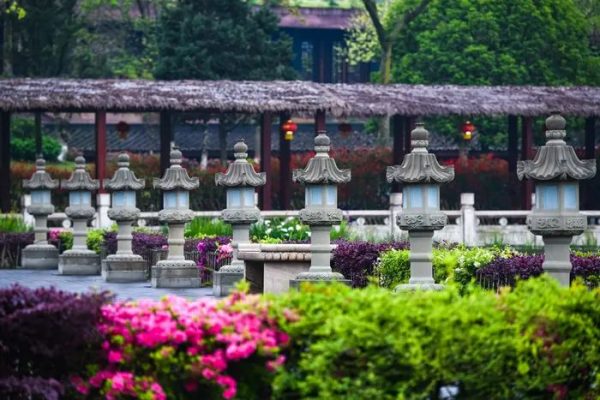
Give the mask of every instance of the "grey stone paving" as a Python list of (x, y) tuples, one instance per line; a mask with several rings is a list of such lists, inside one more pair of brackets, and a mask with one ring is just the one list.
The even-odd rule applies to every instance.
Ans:
[(55, 286), (57, 289), (74, 292), (84, 292), (90, 290), (102, 291), (107, 290), (116, 294), (117, 299), (121, 300), (146, 298), (155, 299), (159, 299), (165, 295), (172, 294), (191, 299), (202, 297), (212, 296), (212, 287), (193, 289), (167, 289), (163, 288), (159, 289), (152, 288), (150, 282), (128, 283), (108, 283), (103, 280), (101, 276), (67, 276), (59, 275), (57, 270), (42, 270), (0, 269), (0, 288), (7, 287), (14, 283), (17, 283), (27, 287), (33, 288)]

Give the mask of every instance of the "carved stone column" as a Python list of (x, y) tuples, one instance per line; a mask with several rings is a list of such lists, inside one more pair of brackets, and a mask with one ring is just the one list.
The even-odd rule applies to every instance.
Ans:
[(290, 287), (296, 287), (302, 282), (323, 282), (340, 281), (348, 284), (350, 281), (344, 279), (343, 275), (332, 271), (330, 264), (331, 251), (330, 232), (332, 225), (342, 222), (342, 211), (337, 208), (337, 185), (341, 183), (348, 183), (351, 179), (351, 170), (340, 170), (337, 166), (335, 160), (329, 156), (330, 140), (325, 131), (319, 131), (314, 140), (316, 155), (310, 159), (306, 168), (293, 170), (293, 180), (305, 184), (305, 208), (301, 210), (299, 215), (302, 222), (310, 226), (311, 230), (311, 264), (308, 271), (300, 273), (295, 279), (290, 281)]
[(545, 259), (543, 265), (544, 270), (565, 286), (570, 285), (570, 273), (572, 267), (569, 256), (569, 247), (573, 236), (581, 234), (587, 228), (587, 220), (579, 211), (579, 180), (592, 178), (596, 172), (596, 160), (579, 160), (572, 146), (568, 146), (564, 140), (566, 133), (566, 120), (557, 113), (553, 113), (546, 121), (546, 145), (541, 147), (533, 160), (520, 161), (517, 166), (517, 174), (519, 179), (530, 179), (535, 182), (536, 190), (536, 203), (531, 213), (527, 218), (527, 224), (531, 233), (543, 236)]
[(412, 151), (404, 157), (402, 164), (388, 167), (387, 172), (387, 181), (392, 182), (403, 182), (403, 203), (402, 212), (399, 218), (399, 227), (409, 232), (410, 254), (409, 258), (411, 275), (408, 284), (399, 285), (395, 290), (434, 289), (440, 289), (443, 287), (435, 283), (433, 278), (432, 257), (432, 240), (434, 231), (443, 228), (447, 222), (447, 216), (440, 209), (440, 198), (439, 189), (440, 183), (452, 181), (454, 177), (454, 170), (448, 167), (444, 167), (439, 164), (434, 154), (429, 153), (427, 149), (429, 134), (421, 122), (416, 127), (411, 133), (411, 139)]
[(136, 191), (145, 187), (145, 180), (137, 178), (129, 168), (129, 156), (125, 153), (119, 154), (118, 163), (119, 167), (112, 178), (104, 181), (104, 188), (112, 192), (112, 206), (108, 211), (108, 217), (118, 223), (117, 246), (117, 252), (108, 256), (102, 263), (102, 275), (107, 282), (125, 282), (144, 281), (148, 280), (146, 263), (141, 256), (132, 253), (132, 225), (139, 217), (140, 211), (136, 206)]
[(69, 206), (65, 211), (68, 217), (72, 219), (73, 223), (73, 248), (64, 252), (59, 259), (59, 273), (66, 275), (96, 275), (100, 273), (100, 260), (99, 255), (87, 248), (86, 240), (87, 236), (87, 227), (88, 221), (94, 217), (96, 211), (91, 204), (91, 193), (99, 188), (99, 181), (92, 179), (89, 174), (85, 169), (85, 159), (80, 156), (75, 159), (76, 168), (71, 177), (67, 180), (61, 182), (61, 188), (70, 191), (69, 196)]
[(225, 173), (216, 173), (215, 178), (216, 186), (225, 186), (227, 190), (227, 207), (222, 213), (223, 220), (231, 224), (233, 228), (233, 258), (231, 264), (223, 266), (213, 275), (213, 291), (215, 296), (224, 296), (230, 293), (238, 281), (244, 278), (245, 267), (243, 261), (237, 257), (240, 247), (250, 243), (249, 230), (251, 224), (260, 218), (260, 211), (255, 205), (255, 188), (266, 184), (266, 172), (257, 173), (247, 159), (247, 145), (242, 141), (238, 141), (234, 146), (235, 161), (230, 165)]
[(184, 259), (184, 229), (185, 223), (193, 219), (194, 215), (193, 211), (189, 209), (189, 191), (199, 188), (199, 181), (197, 177), (190, 178), (186, 170), (181, 166), (182, 154), (179, 150), (175, 149), (170, 152), (171, 165), (165, 172), (163, 178), (154, 180), (154, 187), (163, 190), (163, 208), (159, 213), (159, 221), (167, 223), (169, 227), (168, 246), (169, 244), (168, 259), (159, 261), (152, 269), (152, 287), (185, 288), (199, 287), (201, 283), (199, 271), (194, 261)]
[(35, 240), (33, 244), (29, 245), (22, 250), (21, 264), (22, 268), (41, 269), (57, 269), (59, 254), (56, 247), (48, 243), (47, 238), (47, 217), (55, 211), (51, 201), (51, 190), (58, 188), (58, 181), (51, 178), (50, 174), (45, 171), (45, 160), (41, 158), (36, 160), (36, 170), (30, 179), (23, 181), (23, 187), (30, 190), (32, 203), (27, 209), (28, 213), (34, 216), (35, 222), (34, 233), (35, 231)]

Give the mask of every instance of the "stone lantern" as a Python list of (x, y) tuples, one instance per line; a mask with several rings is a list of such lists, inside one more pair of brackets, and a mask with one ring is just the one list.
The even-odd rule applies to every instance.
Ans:
[(91, 178), (85, 167), (85, 159), (81, 156), (75, 158), (76, 168), (70, 178), (61, 182), (61, 188), (69, 191), (69, 205), (65, 211), (68, 217), (73, 220), (73, 248), (64, 252), (59, 259), (59, 273), (69, 275), (95, 275), (100, 273), (100, 260), (99, 255), (87, 248), (86, 240), (87, 234), (87, 224), (89, 220), (93, 218), (96, 211), (92, 206), (92, 191), (99, 189), (99, 181)]
[(433, 277), (432, 264), (432, 240), (434, 231), (443, 228), (447, 222), (447, 216), (440, 209), (440, 183), (451, 182), (454, 178), (454, 168), (444, 167), (439, 164), (434, 154), (429, 153), (427, 149), (429, 133), (424, 127), (423, 123), (417, 123), (416, 127), (411, 133), (411, 139), (412, 151), (404, 157), (402, 164), (388, 167), (386, 175), (388, 182), (403, 182), (402, 196), (403, 202), (403, 208), (398, 222), (401, 229), (408, 231), (410, 247), (410, 277), (408, 285), (401, 285), (395, 290), (414, 289), (441, 289), (440, 285), (435, 284)]
[(45, 160), (39, 157), (36, 161), (36, 170), (30, 179), (23, 181), (23, 187), (30, 190), (31, 196), (31, 205), (27, 207), (27, 211), (35, 217), (35, 240), (33, 244), (29, 245), (22, 250), (22, 267), (36, 269), (55, 269), (58, 265), (58, 249), (47, 242), (47, 217), (54, 212), (54, 207), (51, 201), (51, 190), (58, 188), (58, 181), (51, 178), (50, 174), (45, 171)]
[(329, 157), (328, 153), (330, 149), (330, 140), (325, 131), (319, 131), (314, 140), (316, 155), (310, 159), (306, 168), (293, 170), (293, 180), (305, 184), (305, 208), (300, 211), (299, 215), (302, 222), (310, 226), (311, 230), (311, 263), (309, 271), (300, 273), (295, 280), (290, 281), (290, 287), (297, 287), (299, 283), (309, 281), (313, 282), (324, 281), (344, 281), (343, 275), (332, 271), (330, 264), (331, 251), (330, 234), (332, 225), (341, 223), (342, 217), (342, 211), (337, 208), (337, 185), (341, 183), (348, 183), (351, 179), (351, 170), (340, 170), (337, 166), (335, 160)]
[(244, 278), (244, 262), (237, 258), (240, 245), (250, 244), (249, 230), (251, 224), (259, 219), (261, 213), (255, 204), (255, 188), (266, 184), (266, 176), (265, 172), (257, 173), (247, 159), (248, 146), (241, 140), (234, 145), (235, 161), (229, 167), (225, 173), (216, 173), (215, 178), (216, 186), (226, 186), (227, 207), (222, 213), (223, 220), (231, 224), (233, 228), (233, 238), (232, 245), (234, 249), (231, 265), (224, 266), (214, 274), (213, 288), (215, 296), (227, 296), (232, 290), (236, 282)]
[(108, 212), (109, 218), (117, 222), (118, 226), (117, 243), (117, 253), (110, 255), (102, 262), (102, 275), (106, 281), (121, 282), (146, 281), (146, 263), (141, 256), (132, 253), (132, 223), (138, 219), (140, 211), (136, 206), (136, 191), (144, 188), (146, 182), (142, 179), (137, 179), (133, 172), (129, 168), (129, 156), (125, 153), (121, 153), (118, 157), (118, 168), (112, 178), (104, 180), (104, 187), (112, 193), (112, 206)]
[(559, 281), (562, 285), (569, 286), (571, 266), (569, 248), (573, 236), (580, 234), (584, 231), (587, 225), (586, 217), (579, 212), (579, 193), (578, 180), (592, 178), (596, 172), (596, 160), (579, 160), (572, 146), (568, 146), (564, 140), (566, 133), (565, 129), (566, 123), (565, 119), (557, 113), (553, 113), (546, 121), (546, 144), (540, 148), (533, 160), (520, 161), (517, 166), (517, 172), (519, 179), (533, 179), (535, 183), (535, 204), (531, 214), (527, 218), (527, 226), (532, 233), (543, 237), (545, 259), (543, 265), (544, 270)]
[(184, 259), (184, 231), (185, 223), (193, 219), (194, 213), (189, 207), (189, 191), (199, 187), (198, 177), (190, 178), (186, 170), (181, 166), (182, 160), (182, 152), (174, 148), (170, 154), (171, 164), (162, 178), (154, 180), (154, 187), (163, 190), (163, 208), (159, 213), (159, 221), (168, 224), (169, 230), (168, 242), (169, 248), (167, 259), (159, 261), (152, 269), (152, 287), (178, 288), (189, 287), (199, 287), (201, 282), (199, 271), (194, 261)]

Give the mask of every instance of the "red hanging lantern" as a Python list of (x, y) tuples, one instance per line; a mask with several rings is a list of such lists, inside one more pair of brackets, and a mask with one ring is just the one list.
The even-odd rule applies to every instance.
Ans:
[(473, 137), (474, 134), (476, 130), (476, 128), (474, 124), (467, 120), (463, 124), (461, 129), (462, 133), (462, 136), (465, 141), (470, 141)]
[(117, 132), (118, 135), (121, 140), (123, 140), (127, 139), (130, 127), (129, 128), (129, 124), (124, 121), (119, 121), (116, 126)]
[(283, 123), (281, 127), (281, 131), (284, 135), (284, 139), (288, 141), (289, 141), (293, 140), (294, 136), (298, 129), (297, 124), (292, 121), (292, 119), (288, 119), (287, 121)]
[(352, 125), (349, 123), (344, 122), (339, 124), (338, 125), (338, 133), (339, 131), (341, 137), (346, 138), (352, 133)]

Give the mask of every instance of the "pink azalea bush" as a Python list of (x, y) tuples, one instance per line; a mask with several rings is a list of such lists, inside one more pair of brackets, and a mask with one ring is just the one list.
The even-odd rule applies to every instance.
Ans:
[(268, 304), (257, 296), (237, 293), (219, 302), (213, 299), (201, 299), (190, 301), (180, 297), (168, 296), (159, 301), (144, 300), (109, 304), (103, 307), (99, 330), (103, 337), (103, 363), (90, 366), (87, 377), (74, 377), (71, 381), (84, 398), (104, 396), (107, 400), (126, 398), (152, 399), (156, 400), (192, 398), (264, 398), (270, 391), (270, 376), (285, 360), (282, 351), (289, 341), (287, 334), (280, 330), (275, 319), (269, 316)]

